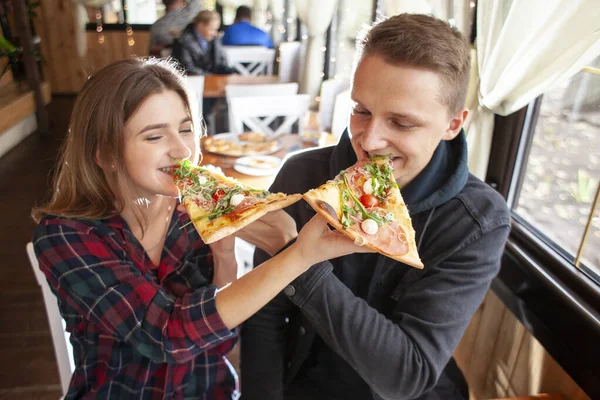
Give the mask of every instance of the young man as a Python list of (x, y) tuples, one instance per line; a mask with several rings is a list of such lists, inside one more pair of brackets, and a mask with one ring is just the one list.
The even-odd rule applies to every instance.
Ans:
[[(466, 140), (462, 127), (469, 110), (463, 108), (468, 84), (470, 64), (468, 43), (462, 35), (444, 22), (426, 15), (400, 14), (373, 26), (358, 43), (359, 51), (351, 94), (354, 103), (348, 132), (344, 133), (337, 146), (303, 152), (292, 157), (284, 164), (271, 189), (291, 193), (301, 193), (320, 185), (357, 161), (370, 156), (392, 154), (396, 179), (413, 220), (419, 252), (425, 268), (418, 270), (376, 253), (351, 255), (317, 264), (285, 288), (283, 292), (244, 325), (242, 336), (242, 384), (244, 400), (263, 399), (359, 400), (372, 399), (468, 399), (468, 389), (462, 375), (451, 357), (464, 331), (499, 269), (502, 252), (509, 231), (510, 219), (505, 202), (499, 194), (468, 172)], [(315, 213), (307, 204), (297, 203), (287, 210), (301, 228)], [(265, 259), (264, 254), (257, 254), (257, 259)]]
[(185, 69), (188, 75), (225, 74), (234, 73), (233, 69), (228, 67), (221, 43), (217, 36), (221, 21), (219, 14), (208, 10), (203, 10), (196, 16), (191, 24), (187, 26), (179, 38), (174, 41), (173, 48), (172, 57), (176, 59)]
[(163, 48), (172, 46), (175, 37), (179, 35), (184, 28), (190, 23), (200, 10), (201, 6), (200, 0), (190, 0), (187, 6), (183, 0), (162, 0), (166, 10), (165, 15), (159, 19), (151, 26), (150, 33), (150, 54), (158, 56)]
[(246, 6), (239, 6), (236, 11), (236, 14), (234, 24), (227, 28), (224, 34), (222, 41), (223, 45), (238, 46), (245, 46), (249, 45), (262, 46), (273, 48), (273, 44), (271, 39), (267, 33), (256, 27), (251, 24), (251, 9)]

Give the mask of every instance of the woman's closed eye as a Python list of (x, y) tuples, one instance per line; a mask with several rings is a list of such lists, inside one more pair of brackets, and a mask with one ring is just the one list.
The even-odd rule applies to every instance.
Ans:
[(160, 140), (163, 137), (160, 135), (153, 135), (145, 138), (146, 141), (153, 142)]

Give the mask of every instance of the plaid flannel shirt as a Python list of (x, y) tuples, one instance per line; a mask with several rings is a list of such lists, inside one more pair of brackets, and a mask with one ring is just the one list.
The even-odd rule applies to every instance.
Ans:
[(192, 224), (180, 229), (190, 218), (184, 213), (174, 211), (159, 266), (153, 264), (123, 219), (119, 216), (97, 221), (48, 216), (41, 221), (34, 234), (33, 243), (41, 268), (58, 300), (59, 307), (71, 336), (75, 362), (75, 370), (65, 399), (85, 398), (188, 399), (229, 399), (238, 397), (237, 376), (225, 356), (232, 348), (237, 338), (236, 333), (225, 326), (216, 309), (215, 300), (216, 286), (212, 284), (213, 264), (210, 249), (201, 240)]

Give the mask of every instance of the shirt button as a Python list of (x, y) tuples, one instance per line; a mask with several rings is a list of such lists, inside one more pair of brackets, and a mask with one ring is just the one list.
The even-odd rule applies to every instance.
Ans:
[(302, 325), (299, 329), (299, 334), (302, 336), (304, 336), (306, 332), (306, 330)]
[(284, 289), (284, 294), (289, 297), (293, 296), (295, 293), (295, 288), (291, 285), (287, 285)]

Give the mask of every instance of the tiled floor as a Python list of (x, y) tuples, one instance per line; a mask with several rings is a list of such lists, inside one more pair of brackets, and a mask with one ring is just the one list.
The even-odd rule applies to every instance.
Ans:
[(0, 233), (0, 400), (17, 399), (56, 400), (62, 395), (43, 301), (25, 251), (25, 245), (31, 238), (35, 225), (30, 216), (32, 205), (41, 201), (48, 192), (50, 171), (54, 163), (61, 140), (66, 132), (74, 98), (70, 97), (55, 97), (48, 107), (53, 128), (52, 139), (42, 139), (36, 133), (30, 136), (0, 159), (0, 219), (2, 223)]

